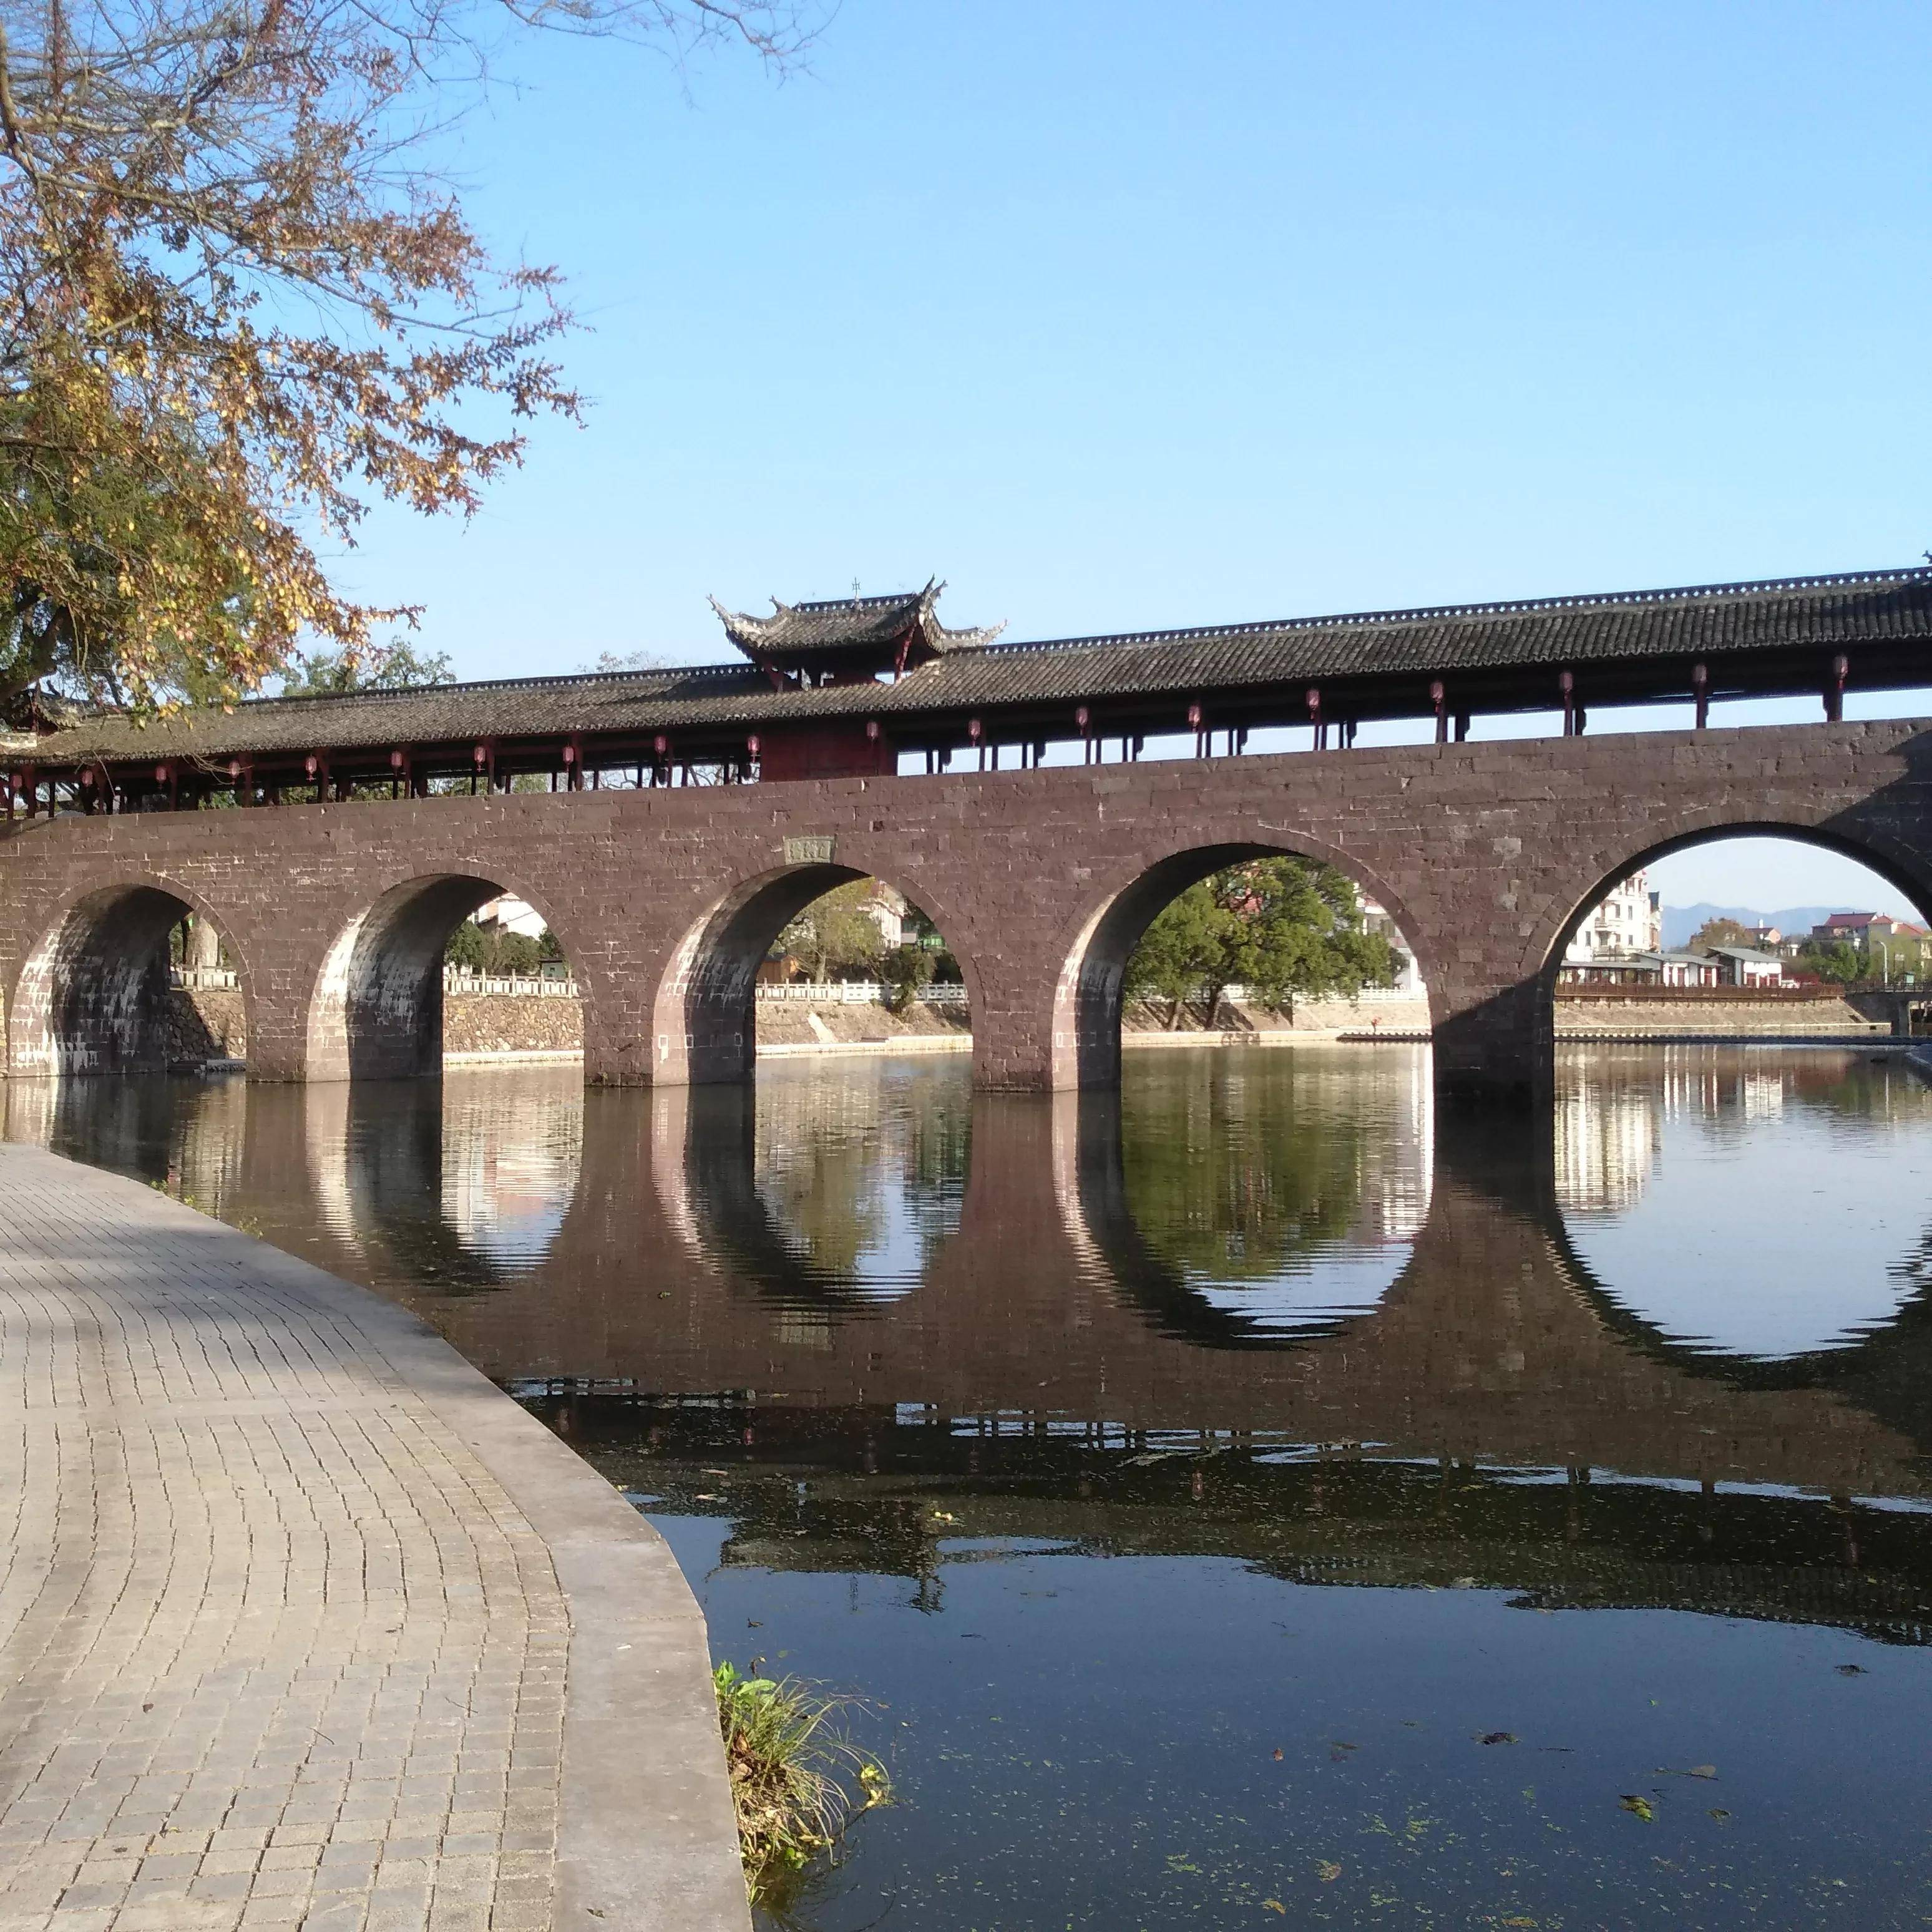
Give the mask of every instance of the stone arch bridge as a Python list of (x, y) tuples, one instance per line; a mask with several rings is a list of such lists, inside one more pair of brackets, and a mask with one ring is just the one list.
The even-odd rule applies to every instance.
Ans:
[[(1298, 853), (1338, 866), (1388, 910), (1429, 986), (1438, 1078), (1448, 1088), (1534, 1092), (1547, 1078), (1554, 980), (1567, 936), (1608, 886), (1661, 852), (1726, 832), (1789, 832), (1862, 860), (1932, 910), (1932, 722), (1845, 721), (1845, 692), (1927, 685), (1932, 571), (1910, 571), (1009, 646), (939, 626), (926, 592), (726, 620), (747, 666), (259, 704), (142, 730), (126, 719), (71, 724), (10, 753), (0, 858), (0, 976), (10, 1074), (127, 1069), (155, 1063), (158, 970), (170, 928), (190, 910), (219, 927), (238, 965), (254, 1078), (306, 1081), (429, 1072), (440, 1064), (440, 958), (446, 934), (477, 904), (506, 892), (526, 898), (558, 932), (584, 995), (586, 1077), (594, 1082), (676, 1084), (742, 1078), (752, 1067), (755, 968), (784, 923), (820, 892), (862, 873), (886, 879), (934, 921), (960, 961), (971, 1001), (975, 1078), (988, 1088), (1097, 1087), (1118, 1074), (1122, 969), (1144, 926), (1178, 890), (1241, 856)], [(1812, 692), (1822, 722), (1712, 729), (1713, 700)], [(1592, 706), (1685, 700), (1693, 729), (1586, 737)], [(1562, 736), (1472, 742), (1472, 714), (1561, 710)], [(1434, 715), (1436, 742), (1377, 749), (1355, 742), (1360, 722)], [(1298, 719), (1309, 750), (1246, 754), (1247, 730)], [(1142, 759), (1148, 737), (1192, 733), (1193, 756)], [(1046, 758), (1056, 734), (1080, 761)]]
[(63, 817), (18, 827), (0, 850), (0, 967), (11, 1074), (130, 1068), (153, 1051), (142, 1000), (169, 928), (190, 910), (212, 920), (229, 942), (247, 1004), (251, 1076), (284, 1081), (419, 1073), (438, 1066), (441, 950), (449, 930), (474, 907), (504, 891), (527, 898), (558, 932), (585, 998), (586, 1077), (594, 1082), (681, 1082), (744, 1077), (752, 1064), (753, 974), (782, 926), (814, 896), (860, 873), (886, 879), (934, 921), (961, 962), (971, 1000), (975, 1078), (988, 1088), (1045, 1088), (1106, 1083), (1118, 1073), (1120, 972), (1140, 931), (1175, 890), (1240, 856), (1287, 851), (1336, 864), (1387, 908), (1414, 951), (1430, 991), (1439, 1073), (1448, 1085), (1538, 1086), (1549, 1065), (1554, 974), (1568, 932), (1608, 884), (1665, 850), (1730, 832), (1787, 832), (1859, 858), (1932, 907), (1932, 724), (1901, 721), (1304, 753), (916, 778), (848, 778), (784, 785), (430, 798), (244, 812)]

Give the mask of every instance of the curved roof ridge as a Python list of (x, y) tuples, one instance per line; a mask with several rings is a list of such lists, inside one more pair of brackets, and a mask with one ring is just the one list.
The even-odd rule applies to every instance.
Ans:
[(1892, 568), (1591, 594), (1567, 594), (1543, 598), (1417, 607), (1282, 619), (1240, 620), (1204, 626), (989, 644), (967, 648), (990, 654), (1174, 642), (1244, 634), (1268, 635), (1289, 632), (1394, 624), (1556, 610), (1619, 607), (1859, 584), (1932, 580), (1932, 562)]
[(268, 705), (370, 700), (518, 688), (546, 688), (624, 683), (706, 674), (742, 678), (754, 674), (753, 668), (737, 661), (721, 660), (682, 665), (655, 665), (604, 671), (548, 674), (338, 692), (304, 692), (255, 695), (236, 700), (236, 709)]

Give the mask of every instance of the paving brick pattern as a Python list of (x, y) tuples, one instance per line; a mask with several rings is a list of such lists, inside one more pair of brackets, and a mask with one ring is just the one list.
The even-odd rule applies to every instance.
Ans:
[(209, 1238), (182, 1209), (34, 1150), (0, 1150), (0, 1932), (214, 1932), (278, 1925), (328, 1932), (528, 1932), (551, 1924), (569, 1618), (547, 1546), (497, 1483), (340, 1307), (248, 1262), (253, 1244)]

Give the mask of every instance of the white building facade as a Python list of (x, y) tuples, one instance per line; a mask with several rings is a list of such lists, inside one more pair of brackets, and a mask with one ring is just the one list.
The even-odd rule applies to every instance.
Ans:
[(1661, 893), (1652, 888), (1646, 871), (1640, 870), (1616, 886), (1583, 920), (1565, 950), (1564, 965), (1582, 966), (1643, 954), (1654, 954), (1662, 949)]

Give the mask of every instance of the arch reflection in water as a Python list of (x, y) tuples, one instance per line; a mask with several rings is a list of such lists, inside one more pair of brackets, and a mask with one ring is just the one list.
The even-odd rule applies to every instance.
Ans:
[(834, 1079), (808, 1066), (781, 1064), (762, 1072), (756, 1089), (694, 1088), (690, 1096), (688, 1171), (693, 1219), (706, 1250), (757, 1292), (803, 1310), (885, 1306), (911, 1292), (959, 1225), (966, 1183), (971, 1112), (970, 1086), (958, 1066), (869, 1058), (841, 1065)]
[(1571, 1052), (1559, 1059), (1556, 1131), (1557, 1193), (1573, 1246), (1611, 1301), (1668, 1342), (1697, 1354), (1766, 1362), (1851, 1348), (1894, 1321), (1927, 1286), (1913, 1258), (1925, 1251), (1932, 1188), (1932, 1090), (1902, 1062), (1834, 1049), (1754, 1057), (1753, 1048), (1686, 1046)]
[(339, 1108), (339, 1127), (310, 1119), (308, 1150), (317, 1202), (327, 1222), (382, 1279), (422, 1280), (443, 1291), (483, 1288), (538, 1270), (548, 1257), (574, 1197), (582, 1165), (584, 1098), (580, 1075), (574, 1066), (477, 1070), (448, 1080), (330, 1089), (322, 1096)]
[(8, 1082), (5, 1096), (7, 1138), (45, 1146), (56, 1153), (162, 1186), (206, 1213), (226, 1216), (242, 1199), (248, 1087), (239, 1077), (224, 1076), (211, 1078), (176, 1076), (117, 1080)]
[[(1340, 1047), (1206, 1056), (1149, 1052), (1130, 1056), (1120, 1114), (1118, 1204), (1142, 1252), (1138, 1266), (1115, 1248), (1108, 1258), (1119, 1278), (1154, 1298), (1162, 1330), (1226, 1346), (1270, 1346), (1333, 1332), (1374, 1308), (1401, 1274), (1429, 1210), (1432, 1163), (1432, 1099), (1428, 1055), (1422, 1048)], [(1082, 1190), (1090, 1226), (1105, 1216), (1090, 1178)]]

